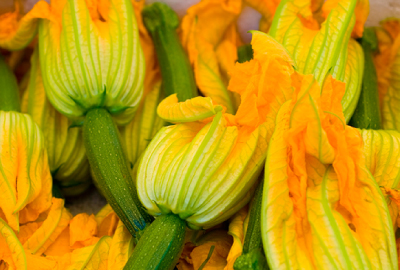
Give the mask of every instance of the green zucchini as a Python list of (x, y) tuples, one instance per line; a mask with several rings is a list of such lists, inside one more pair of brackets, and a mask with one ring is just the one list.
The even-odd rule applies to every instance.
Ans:
[(373, 60), (373, 52), (377, 46), (377, 39), (374, 31), (370, 28), (365, 28), (362, 40), (361, 38), (361, 43), (364, 53), (365, 64), (364, 65), (364, 74), (362, 82), (362, 87), (360, 97), (354, 113), (349, 123), (351, 126), (362, 129), (381, 129), (381, 120), (379, 102), (377, 76)]
[(0, 54), (0, 77), (1, 81), (0, 102), (0, 110), (7, 111), (14, 111), (19, 112), (21, 111), (20, 106), (18, 87), (17, 81), (15, 76), (5, 61), (4, 57)]
[(167, 5), (163, 3), (156, 2), (144, 8), (142, 12), (143, 20), (145, 26), (149, 32), (153, 40), (157, 56), (161, 71), (162, 79), (162, 86), (166, 96), (176, 93), (180, 102), (198, 96), (197, 90), (192, 69), (187, 56), (180, 42), (176, 32), (179, 22), (179, 20), (175, 12)]
[(150, 269), (165, 270), (174, 269), (175, 266), (183, 248), (186, 229), (185, 221), (176, 215), (170, 214), (166, 215), (162, 215), (155, 220), (144, 232), (140, 240), (124, 268), (124, 270), (152, 270)]
[[(249, 221), (244, 241), (242, 255), (237, 258), (234, 264), (234, 270), (246, 270), (269, 269), (267, 263), (263, 250), (261, 234), (261, 211), (263, 188), (263, 180), (262, 178), (257, 188), (250, 206), (249, 217)], [(265, 174), (261, 174), (262, 176)]]
[(148, 224), (152, 222), (152, 217), (148, 214), (142, 206), (138, 198), (135, 186), (132, 180), (127, 160), (122, 149), (117, 128), (108, 111), (102, 108), (90, 109), (86, 116), (83, 125), (83, 137), (88, 159), (91, 167), (94, 179), (109, 203), (118, 216), (132, 235), (138, 238), (141, 234), (137, 232), (145, 229)]

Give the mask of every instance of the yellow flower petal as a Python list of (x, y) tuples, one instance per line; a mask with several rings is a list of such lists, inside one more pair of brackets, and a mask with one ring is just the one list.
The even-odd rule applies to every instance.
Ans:
[(260, 19), (259, 31), (267, 33), (271, 25), (274, 14), (280, 2), (280, 0), (265, 1), (251, 0), (246, 0), (243, 2), (258, 11), (259, 11), (262, 16), (261, 21)]
[(223, 270), (228, 270), (233, 269), (233, 265), (238, 257), (242, 254), (243, 247), (246, 231), (244, 222), (248, 214), (248, 207), (246, 206), (237, 213), (234, 216), (231, 220), (229, 226), (229, 230), (228, 234), (233, 235), (233, 243), (230, 249), (227, 259), (227, 264)]
[[(292, 103), (287, 103), (282, 107), (277, 119), (277, 125), (269, 147), (265, 170), (265, 184), (262, 208), (262, 235), (268, 261), (271, 267), (310, 268), (333, 267), (348, 268), (393, 269), (398, 265), (393, 242), (394, 234), (387, 205), (376, 183), (365, 164), (361, 137), (357, 130), (345, 125), (340, 103), (344, 90), (344, 85), (329, 78), (324, 85), (322, 93), (316, 86), (315, 81), (308, 76), (297, 75), (298, 81)], [(381, 253), (376, 251), (385, 250)]]
[(20, 242), (16, 236), (13, 230), (9, 227), (5, 221), (0, 218), (0, 258), (1, 258), (0, 262), (5, 261), (8, 265), (8, 269), (12, 270), (27, 269), (27, 264), (25, 252)]
[(133, 250), (134, 246), (134, 239), (127, 229), (126, 229), (121, 220), (120, 222), (119, 220), (118, 225), (112, 240), (108, 257), (108, 269), (123, 269), (131, 254)]
[(95, 218), (98, 225), (98, 231), (97, 236), (99, 237), (108, 236), (112, 236), (114, 233), (117, 227), (118, 221), (118, 217), (112, 209), (110, 205), (108, 204), (102, 208), (96, 215)]
[[(114, 0), (94, 2), (88, 1), (75, 0), (66, 2), (62, 9), (52, 12), (50, 20), (41, 20), (39, 24), (39, 37), (40, 59), (43, 81), (48, 98), (57, 110), (73, 120), (82, 120), (86, 112), (93, 107), (104, 107), (112, 114), (117, 124), (126, 124), (132, 119), (143, 92), (144, 66), (144, 57), (140, 45), (135, 17), (130, 2), (122, 0)], [(53, 5), (62, 5), (62, 1), (57, 1)]]
[(208, 256), (211, 247), (214, 246), (213, 252), (209, 260), (205, 265), (203, 269), (208, 270), (219, 270), (224, 269), (227, 263), (227, 258), (230, 248), (232, 244), (232, 237), (225, 232), (227, 231), (217, 230), (206, 233), (202, 238), (198, 240), (197, 246), (191, 251), (190, 255), (194, 269), (199, 269), (204, 262)]
[(122, 142), (126, 151), (127, 157), (131, 164), (131, 169), (133, 167), (151, 140), (159, 130), (163, 127), (165, 122), (157, 114), (157, 108), (163, 97), (161, 86), (161, 82), (153, 86), (153, 88), (143, 99), (132, 121), (127, 125), (120, 128)]
[[(355, 9), (355, 13), (356, 21), (354, 27), (352, 31), (352, 37), (355, 38), (361, 38), (363, 34), (364, 26), (365, 23), (369, 14), (369, 1), (367, 0), (358, 0)], [(336, 0), (329, 0), (324, 3), (323, 8), (322, 6), (324, 16), (326, 17), (330, 10), (334, 8), (338, 5), (340, 1)]]
[[(197, 84), (201, 92), (206, 96), (211, 98), (215, 104), (223, 105), (229, 113), (234, 113), (234, 106), (220, 72), (220, 67), (216, 51), (218, 45), (226, 38), (225, 33), (235, 24), (235, 20), (241, 11), (241, 1), (236, 0), (226, 1), (214, 1), (206, 0), (198, 3), (189, 8), (181, 23), (182, 33), (182, 43), (184, 47), (188, 52), (189, 58), (194, 68), (194, 72)], [(237, 58), (232, 59), (232, 51), (219, 52), (227, 55), (232, 61), (231, 66)]]
[(383, 22), (383, 29), (378, 29), (377, 34), (379, 45), (379, 53), (374, 58), (374, 62), (376, 67), (381, 108), (382, 124), (383, 129), (395, 129), (400, 131), (400, 126), (399, 119), (397, 116), (400, 108), (398, 103), (400, 91), (400, 73), (398, 67), (400, 60), (400, 32), (398, 29), (400, 24), (400, 20), (396, 19), (388, 20)]
[(221, 111), (222, 111), (222, 107), (219, 105), (214, 105), (212, 100), (208, 97), (197, 97), (187, 100), (183, 102), (178, 102), (177, 94), (173, 94), (163, 100), (159, 105), (157, 111), (159, 117), (168, 122), (178, 123), (181, 122), (190, 122), (202, 120), (212, 116)]
[[(23, 96), (22, 111), (31, 115), (33, 119), (39, 126), (43, 132), (45, 140), (50, 169), (54, 174), (53, 176), (59, 183), (66, 195), (77, 195), (78, 190), (82, 192), (91, 185), (90, 179), (89, 164), (86, 155), (86, 151), (83, 144), (82, 133), (78, 128), (70, 128), (72, 122), (66, 117), (61, 114), (51, 105), (46, 96), (41, 73), (39, 60), (38, 49), (36, 48), (32, 56), (31, 61), (30, 80), (27, 88)], [(72, 188), (67, 187), (73, 184)]]
[(70, 228), (66, 227), (59, 235), (56, 239), (45, 251), (46, 257), (53, 256), (62, 256), (70, 253), (74, 250), (73, 249), (70, 245)]
[[(155, 215), (172, 212), (185, 219), (191, 228), (209, 228), (227, 219), (248, 203), (255, 189), (254, 185), (261, 170), (265, 158), (268, 142), (275, 124), (275, 116), (279, 108), (293, 93), (291, 77), (293, 72), (292, 61), (280, 44), (264, 34), (256, 32), (254, 38), (255, 59), (251, 61), (235, 65), (230, 86), (233, 90), (241, 95), (242, 102), (236, 115), (214, 111), (213, 103), (208, 99), (207, 110), (202, 109), (201, 113), (185, 112), (187, 104), (199, 100), (203, 103), (207, 98), (196, 98), (178, 104), (175, 96), (169, 97), (160, 104), (159, 109), (173, 104), (167, 113), (180, 114), (185, 123), (163, 128), (153, 139), (144, 153), (139, 164), (136, 183), (140, 199), (149, 212)], [(165, 120), (178, 122), (176, 115)], [(200, 123), (196, 121), (210, 116)], [(203, 115), (204, 111), (209, 114)]]
[(81, 270), (85, 269), (90, 270), (107, 270), (108, 258), (109, 251), (112, 239), (108, 236), (104, 236), (94, 245), (89, 246), (74, 250), (71, 255), (71, 263), (66, 270), (73, 270), (71, 269)]
[(20, 10), (21, 8), (19, 3), (16, 1), (16, 8), (14, 12), (7, 13), (0, 16), (0, 47), (10, 50), (19, 50), (27, 46), (36, 35), (37, 33), (38, 19), (43, 18), (47, 18), (50, 12), (50, 8), (48, 4), (44, 1), (39, 1), (26, 15), (21, 17)]
[(96, 243), (98, 240), (98, 238), (94, 236), (97, 235), (97, 223), (93, 214), (89, 216), (87, 213), (82, 213), (75, 216), (70, 222), (70, 246), (75, 249), (78, 248), (91, 245)]
[(69, 212), (64, 206), (64, 200), (60, 199), (53, 198), (51, 207), (47, 217), (42, 224), (28, 240), (24, 244), (24, 248), (33, 254), (41, 255), (56, 239), (68, 225), (71, 218), (71, 214)]
[(47, 210), (51, 204), (51, 190), (52, 182), (50, 172), (48, 167), (47, 154), (44, 147), (44, 140), (39, 128), (28, 115), (12, 112), (8, 112), (0, 111), (0, 122), (2, 123), (0, 131), (0, 143), (1, 147), (0, 154), (0, 184), (2, 187), (2, 198), (0, 201), (0, 207), (5, 215), (8, 223), (14, 230), (19, 231), (19, 223), (24, 223), (36, 220), (40, 214)]

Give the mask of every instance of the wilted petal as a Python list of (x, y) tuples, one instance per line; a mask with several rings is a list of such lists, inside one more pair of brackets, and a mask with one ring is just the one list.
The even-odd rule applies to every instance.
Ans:
[(0, 185), (2, 188), (2, 192), (0, 196), (0, 207), (5, 215), (8, 223), (14, 230), (19, 231), (19, 223), (24, 223), (36, 220), (40, 214), (47, 210), (51, 204), (51, 190), (52, 182), (48, 166), (47, 155), (45, 149), (43, 136), (39, 128), (28, 115), (12, 112), (8, 112), (0, 111), (0, 123), (2, 123), (0, 131)]
[(85, 269), (90, 270), (107, 270), (108, 256), (112, 239), (108, 236), (104, 236), (94, 245), (89, 246), (74, 250), (71, 255), (71, 263), (68, 267), (67, 270), (77, 269), (81, 270)]
[(121, 220), (120, 222), (119, 220), (117, 228), (111, 242), (108, 260), (108, 269), (123, 269), (123, 268), (128, 260), (131, 253), (132, 253), (134, 246), (134, 239), (127, 229), (126, 229)]
[(28, 45), (37, 34), (38, 20), (41, 18), (49, 18), (50, 9), (49, 5), (44, 1), (40, 1), (25, 15), (20, 14), (21, 8), (19, 1), (15, 1), (16, 3), (16, 7), (15, 11), (4, 14), (0, 16), (0, 47), (10, 50), (18, 50), (22, 49)]
[(71, 214), (69, 212), (64, 206), (64, 200), (60, 199), (53, 198), (51, 207), (47, 217), (42, 224), (24, 244), (24, 248), (32, 254), (42, 255), (46, 250), (56, 239), (68, 225), (71, 218)]
[(166, 121), (174, 123), (185, 122), (190, 122), (202, 120), (215, 115), (219, 112), (222, 111), (222, 107), (219, 105), (214, 105), (212, 99), (208, 97), (197, 97), (187, 100), (183, 102), (178, 102), (177, 94), (173, 94), (163, 100), (160, 104), (157, 110), (159, 117)]
[(0, 256), (1, 260), (8, 264), (8, 269), (12, 270), (25, 269), (27, 268), (27, 264), (25, 252), (20, 242), (13, 231), (4, 220), (0, 218)]

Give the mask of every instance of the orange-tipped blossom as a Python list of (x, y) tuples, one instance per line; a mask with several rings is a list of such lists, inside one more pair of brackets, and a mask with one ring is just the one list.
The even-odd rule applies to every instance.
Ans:
[(226, 220), (249, 201), (253, 191), (254, 184), (261, 169), (268, 143), (274, 124), (275, 115), (279, 108), (292, 93), (290, 76), (293, 72), (292, 61), (281, 45), (265, 34), (254, 32), (253, 39), (254, 60), (241, 64), (237, 63), (232, 73), (229, 89), (241, 95), (242, 102), (236, 115), (224, 113), (221, 105), (217, 105), (209, 98), (198, 97), (178, 103), (176, 97), (172, 95), (159, 104), (158, 115), (166, 121), (180, 123), (162, 129), (154, 138), (145, 152), (138, 167), (137, 187), (140, 199), (149, 212), (155, 215), (172, 212), (185, 219), (188, 225), (195, 228), (203, 227), (207, 228)]
[(345, 125), (341, 102), (345, 87), (344, 84), (328, 77), (322, 89), (311, 75), (297, 75), (297, 82), (292, 100), (283, 105), (276, 120), (276, 127), (269, 146), (265, 170), (265, 180), (262, 215), (262, 236), (268, 262), (272, 268), (293, 268), (316, 269), (331, 266), (331, 267), (373, 269), (394, 269), (398, 266), (394, 240), (394, 234), (386, 202), (375, 180), (367, 168), (363, 150), (363, 142), (358, 130)]

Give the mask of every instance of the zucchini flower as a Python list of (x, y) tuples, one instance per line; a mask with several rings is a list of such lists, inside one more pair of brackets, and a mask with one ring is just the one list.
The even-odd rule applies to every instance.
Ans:
[(133, 120), (128, 124), (120, 128), (121, 134), (121, 139), (129, 161), (132, 168), (153, 137), (165, 123), (157, 114), (157, 107), (158, 105), (164, 97), (161, 85), (160, 70), (158, 64), (153, 42), (143, 23), (141, 13), (145, 4), (144, 0), (132, 3), (133, 5), (138, 25), (140, 42), (142, 46), (146, 63), (143, 97), (139, 105)]
[(110, 204), (132, 234), (143, 229), (153, 219), (144, 212), (137, 197), (135, 188), (132, 182), (127, 161), (122, 149), (116, 124), (126, 124), (133, 118), (143, 92), (144, 66), (144, 56), (140, 45), (137, 26), (131, 2), (127, 0), (90, 1), (72, 0), (54, 0), (50, 5), (43, 1), (38, 2), (33, 9), (24, 16), (9, 39), (10, 43), (4, 42), (0, 38), (0, 44), (10, 44), (18, 41), (20, 31), (24, 31), (25, 26), (34, 32), (38, 24), (40, 69), (47, 97), (56, 110), (67, 117), (76, 125), (83, 125), (83, 135), (86, 152), (91, 168), (93, 177)]
[(14, 0), (15, 9), (13, 11), (5, 13), (0, 16), (0, 47), (8, 50), (13, 51), (20, 50), (26, 47), (33, 39), (37, 35), (37, 30), (38, 22), (40, 18), (46, 18), (50, 12), (48, 4), (44, 1), (40, 1), (27, 13), (20, 0)]
[[(209, 228), (227, 219), (246, 204), (250, 199), (254, 190), (254, 185), (261, 170), (274, 118), (274, 114), (291, 91), (290, 75), (293, 71), (291, 59), (279, 44), (264, 34), (256, 32), (253, 37), (254, 60), (237, 65), (230, 81), (230, 89), (240, 94), (242, 102), (236, 115), (224, 113), (221, 105), (214, 104), (210, 98), (199, 97), (178, 103), (176, 95), (172, 95), (161, 102), (158, 108), (158, 114), (164, 120), (179, 124), (163, 128), (154, 138), (144, 153), (138, 168), (137, 183), (139, 198), (151, 214), (156, 215), (172, 213), (179, 215), (192, 228)], [(276, 80), (280, 81), (278, 92), (276, 88)]]
[(261, 229), (264, 248), (269, 266), (274, 269), (285, 268), (320, 269), (324, 268), (361, 269), (397, 269), (397, 258), (393, 227), (386, 201), (374, 178), (368, 169), (364, 155), (363, 142), (359, 131), (345, 124), (341, 103), (342, 97), (345, 91), (345, 85), (331, 77), (327, 78), (322, 89), (312, 75), (298, 75), (293, 98), (282, 106), (276, 119), (276, 127), (269, 146), (265, 167), (265, 177), (261, 219)]
[(132, 119), (143, 92), (144, 64), (143, 53), (139, 42), (137, 26), (130, 1), (122, 0), (99, 1), (91, 2), (75, 0), (66, 2), (60, 1), (52, 1), (48, 18), (39, 22), (39, 37), (40, 59), (43, 81), (47, 96), (56, 109), (73, 120), (82, 120), (85, 115), (91, 108), (102, 107), (111, 113), (117, 124), (126, 124)]
[(35, 50), (31, 60), (31, 66), (29, 83), (23, 97), (22, 111), (31, 115), (33, 119), (39, 126), (43, 132), (44, 138), (49, 160), (49, 165), (54, 179), (62, 189), (64, 195), (68, 196), (80, 194), (90, 186), (91, 182), (89, 167), (85, 149), (83, 144), (82, 131), (77, 128), (70, 128), (72, 122), (66, 117), (55, 110), (48, 100), (46, 96), (40, 69), (38, 50)]
[[(283, 47), (267, 35), (260, 32), (254, 32), (252, 43), (255, 59), (242, 63), (236, 63), (228, 89), (241, 95), (242, 102), (235, 116), (224, 112), (221, 105), (213, 103), (210, 97), (196, 97), (179, 103), (177, 95), (171, 95), (162, 101), (158, 108), (158, 115), (166, 121), (178, 124), (162, 128), (153, 139), (145, 151), (139, 163), (136, 182), (139, 198), (148, 212), (158, 217), (143, 234), (125, 268), (130, 269), (147, 268), (159, 263), (168, 268), (175, 264), (178, 259), (184, 243), (185, 226), (195, 229), (209, 228), (226, 220), (247, 204), (252, 196), (264, 161), (269, 139), (273, 131), (275, 115), (279, 108), (293, 92), (291, 84), (291, 75), (294, 71), (292, 66), (293, 62)], [(149, 253), (149, 249), (158, 251)]]
[(13, 230), (18, 231), (20, 223), (26, 223), (37, 219), (39, 215), (47, 210), (51, 204), (51, 193), (52, 183), (43, 136), (41, 132), (30, 116), (16, 112), (11, 112), (0, 111), (0, 121), (1, 125), (0, 136), (1, 140), (0, 181), (1, 190), (0, 209), (3, 214), (6, 221)]
[[(325, 21), (320, 25), (313, 17), (311, 5), (311, 0), (300, 2), (292, 0), (282, 1), (276, 12), (272, 25), (269, 32), (279, 43), (280, 41), (293, 57), (297, 67), (298, 71), (304, 74), (313, 74), (321, 86), (330, 73), (336, 79), (346, 83), (346, 91), (343, 97), (342, 102), (346, 122), (349, 121), (356, 107), (361, 88), (364, 60), (362, 48), (358, 45), (356, 41), (350, 38), (356, 21), (363, 25), (368, 14), (369, 7), (368, 1), (360, 0), (351, 0), (341, 1), (339, 5), (335, 0), (327, 1), (322, 8), (322, 14)], [(356, 6), (363, 10), (355, 13)], [(362, 29), (357, 29), (357, 33), (362, 35)]]
[(224, 269), (227, 263), (227, 258), (229, 250), (232, 244), (232, 238), (226, 230), (220, 229), (212, 229), (195, 238), (193, 236), (191, 242), (185, 243), (185, 246), (178, 263), (176, 266), (178, 270), (191, 270), (202, 269), (207, 270), (220, 269)]
[[(393, 130), (368, 130), (362, 129), (360, 132), (363, 140), (365, 159), (366, 166), (374, 177), (379, 186), (385, 189), (391, 190), (400, 189), (400, 180), (399, 176), (400, 172), (400, 132)], [(396, 222), (398, 217), (399, 211), (397, 204), (391, 202), (389, 193), (384, 192), (394, 226), (397, 228)]]
[(227, 113), (235, 114), (240, 103), (240, 96), (234, 92), (228, 91), (227, 87), (230, 79), (230, 73), (238, 59), (238, 47), (242, 45), (240, 35), (237, 30), (237, 23), (244, 6), (248, 5), (261, 13), (264, 16), (260, 23), (260, 30), (266, 32), (270, 24), (277, 5), (276, 1), (258, 1), (248, 0), (244, 1), (240, 0), (224, 1), (203, 0), (187, 9), (187, 14), (183, 17), (181, 25), (181, 38), (183, 46), (188, 53), (190, 62), (193, 68), (197, 86), (204, 96), (210, 97), (216, 103), (225, 107)]
[(374, 57), (378, 81), (378, 87), (381, 111), (382, 123), (382, 129), (395, 129), (400, 131), (399, 105), (398, 101), (400, 92), (400, 72), (398, 67), (400, 62), (400, 31), (398, 30), (400, 26), (400, 19), (388, 19), (382, 22), (382, 27), (375, 30), (378, 40), (378, 46), (379, 52)]

